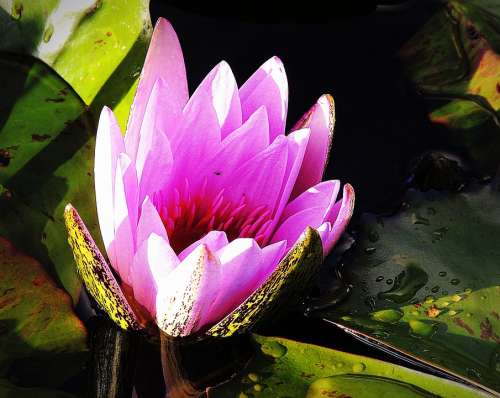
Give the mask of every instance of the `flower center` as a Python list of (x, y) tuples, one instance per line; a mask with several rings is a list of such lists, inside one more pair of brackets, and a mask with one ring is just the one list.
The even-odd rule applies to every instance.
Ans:
[(268, 238), (272, 222), (272, 212), (264, 205), (255, 207), (250, 205), (244, 194), (238, 202), (228, 200), (224, 195), (224, 188), (214, 195), (207, 193), (207, 179), (196, 193), (191, 192), (189, 184), (186, 179), (184, 188), (180, 190), (175, 188), (172, 195), (157, 208), (164, 224), (169, 238), (170, 244), (176, 253), (179, 253), (193, 243), (197, 241), (211, 231), (224, 231), (229, 241), (239, 238), (254, 238), (259, 245), (263, 246)]

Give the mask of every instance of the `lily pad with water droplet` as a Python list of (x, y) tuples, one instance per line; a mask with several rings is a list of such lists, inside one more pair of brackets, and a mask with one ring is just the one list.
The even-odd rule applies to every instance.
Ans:
[[(257, 396), (263, 398), (290, 397), (322, 398), (327, 397), (397, 397), (405, 398), (422, 397), (429, 398), (442, 397), (453, 398), (482, 397), (487, 395), (471, 388), (446, 380), (395, 365), (390, 363), (317, 346), (279, 338), (254, 335), (255, 355), (245, 368), (228, 383), (209, 390), (208, 396), (220, 398), (247, 397)], [(277, 346), (283, 347), (285, 354), (278, 357), (269, 354), (266, 347)]]
[[(491, 185), (477, 185), (468, 191), (456, 194), (445, 194), (432, 191), (426, 193), (410, 190), (405, 199), (407, 206), (395, 215), (383, 217), (383, 223), (378, 222), (380, 216), (366, 215), (362, 217), (359, 240), (355, 249), (347, 255), (344, 276), (346, 282), (353, 285), (351, 294), (345, 302), (318, 315), (343, 327), (363, 340), (379, 344), (392, 351), (402, 353), (424, 363), (492, 390), (500, 391), (500, 373), (496, 365), (492, 365), (500, 339), (500, 276), (498, 272), (500, 253), (500, 192)], [(414, 223), (414, 214), (425, 214), (429, 224)], [(391, 288), (376, 280), (381, 276), (396, 280)], [(377, 248), (375, 254), (367, 256), (364, 249), (368, 246)], [(374, 243), (369, 238), (375, 229), (380, 239)], [(433, 234), (437, 230), (442, 231), (442, 238), (436, 241)], [(433, 212), (425, 211), (432, 206)]]

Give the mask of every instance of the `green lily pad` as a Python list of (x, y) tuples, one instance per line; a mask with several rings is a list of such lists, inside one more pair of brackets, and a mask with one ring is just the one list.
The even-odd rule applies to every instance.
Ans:
[(99, 111), (104, 104), (113, 108), (123, 128), (126, 122), (152, 31), (149, 13), (149, 0), (84, 0), (78, 1), (68, 0), (30, 1), (14, 0), (0, 3), (0, 23), (2, 27), (0, 38), (0, 50), (14, 51), (35, 56), (54, 68), (75, 90), (87, 104)]
[(478, 391), (450, 381), (425, 374), (386, 362), (312, 345), (279, 338), (254, 335), (256, 354), (241, 374), (235, 376), (232, 381), (209, 391), (209, 397), (271, 397), (304, 397), (308, 398), (321, 397), (343, 397), (370, 398), (376, 396), (382, 398), (403, 397), (422, 397), (431, 398), (435, 397), (458, 398), (487, 396)]
[(500, 193), (490, 185), (473, 187), (470, 191), (452, 195), (431, 191), (424, 193), (413, 191), (408, 192), (403, 208), (397, 215), (384, 217), (365, 214), (362, 219), (359, 239), (356, 247), (347, 259), (344, 275), (346, 282), (353, 285), (352, 292), (346, 301), (326, 312), (322, 316), (365, 340), (371, 341), (390, 350), (399, 352), (488, 389), (500, 391), (500, 314), (500, 278), (498, 258), (500, 258)]
[(81, 287), (67, 242), (63, 216), (64, 205), (69, 202), (76, 203), (90, 226), (96, 230), (97, 222), (93, 189), (93, 159), (95, 127), (84, 103), (65, 81), (47, 66), (31, 57), (16, 55), (0, 54), (0, 86), (2, 90), (0, 101), (0, 192), (0, 233), (14, 243), (16, 247), (39, 260), (76, 300)]
[[(19, 252), (6, 239), (0, 238), (0, 274), (2, 283), (0, 285), (0, 396), (35, 396), (27, 388), (57, 388), (82, 371), (87, 354), (85, 327), (72, 311), (70, 297), (55, 284), (37, 261)], [(19, 392), (19, 395), (10, 395), (13, 391)], [(23, 390), (14, 389), (13, 383), (17, 386)], [(61, 393), (60, 396), (68, 396)]]
[(451, 142), (464, 149), (480, 171), (487, 173), (495, 172), (500, 162), (500, 41), (498, 33), (500, 29), (500, 9), (498, 2), (486, 0), (461, 1), (454, 0), (446, 2), (412, 39), (402, 48), (399, 54), (405, 66), (408, 77), (416, 86), (418, 92), (428, 101), (430, 121), (444, 126), (449, 130)]

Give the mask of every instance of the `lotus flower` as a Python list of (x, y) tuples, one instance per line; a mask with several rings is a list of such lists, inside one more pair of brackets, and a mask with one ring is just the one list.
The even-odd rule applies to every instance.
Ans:
[[(155, 28), (133, 104), (124, 139), (111, 109), (104, 108), (100, 117), (95, 148), (95, 186), (99, 225), (109, 261), (121, 280), (118, 284), (74, 209), (69, 206), (66, 211), (70, 238), (81, 273), (92, 295), (118, 322), (127, 312), (131, 322), (154, 321), (169, 335), (182, 336), (205, 330), (221, 321), (244, 303), (250, 309), (249, 298), (277, 275), (277, 270), (294, 252), (308, 227), (314, 229), (321, 239), (319, 263), (332, 248), (346, 227), (353, 211), (354, 193), (350, 184), (343, 185), (343, 199), (337, 200), (341, 183), (336, 180), (321, 182), (331, 143), (334, 118), (333, 99), (328, 95), (323, 95), (289, 134), (285, 135), (288, 94), (287, 80), (282, 62), (275, 56), (266, 62), (239, 88), (228, 64), (223, 62), (216, 65), (189, 98), (183, 55), (175, 32), (166, 20), (160, 19)], [(81, 235), (71, 235), (75, 228), (80, 229)]]

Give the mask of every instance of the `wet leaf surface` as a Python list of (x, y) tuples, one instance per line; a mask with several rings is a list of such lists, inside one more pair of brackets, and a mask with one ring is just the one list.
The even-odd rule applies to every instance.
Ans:
[(480, 392), (456, 383), (385, 362), (286, 339), (254, 335), (256, 354), (245, 369), (229, 383), (209, 391), (209, 397), (295, 397), (305, 397), (309, 398), (320, 397), (346, 398), (351, 397), (361, 398), (366, 397), (458, 397), (478, 397), (487, 395)]
[(38, 261), (19, 252), (6, 239), (0, 238), (0, 273), (2, 282), (0, 286), (0, 396), (32, 397), (37, 396), (57, 396), (65, 397), (69, 395), (45, 392), (31, 389), (40, 387), (49, 388), (61, 387), (77, 374), (81, 373), (87, 356), (85, 327), (72, 311), (70, 297), (55, 284)]
[(424, 193), (409, 191), (401, 211), (393, 216), (366, 215), (362, 218), (357, 245), (348, 256), (343, 273), (346, 283), (352, 284), (352, 293), (343, 303), (321, 314), (325, 319), (345, 327), (348, 332), (357, 333), (382, 344), (394, 351), (400, 351), (414, 358), (494, 390), (500, 390), (499, 344), (500, 340), (500, 275), (498, 270), (500, 223), (500, 193), (490, 185), (481, 185), (459, 194), (447, 194), (431, 191)]
[(0, 23), (2, 27), (2, 34), (0, 38), (0, 49), (34, 55), (52, 67), (70, 84), (86, 103), (100, 112), (103, 105), (108, 105), (114, 109), (123, 128), (126, 122), (151, 33), (151, 24), (149, 14), (149, 0), (136, 0), (124, 2), (120, 0), (84, 0), (80, 1), (62, 0), (54, 0), (39, 2), (15, 0), (11, 2), (13, 6), (8, 9), (9, 2), (0, 4)]
[(92, 231), (97, 225), (93, 187), (94, 126), (83, 102), (67, 83), (45, 65), (31, 57), (3, 54), (0, 58), (0, 85), (3, 89), (0, 101), (0, 184), (1, 188), (0, 203), (0, 234), (12, 241), (19, 249), (38, 259), (72, 296), (76, 300), (81, 286), (70, 250), (68, 249), (63, 217), (64, 207), (69, 201), (77, 205)]

